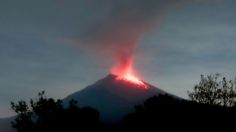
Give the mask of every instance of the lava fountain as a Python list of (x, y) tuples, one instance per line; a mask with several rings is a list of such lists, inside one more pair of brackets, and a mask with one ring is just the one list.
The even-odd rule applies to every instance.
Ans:
[(116, 80), (123, 80), (139, 86), (140, 87), (147, 89), (148, 87), (145, 83), (138, 78), (133, 67), (133, 57), (130, 57), (123, 59), (123, 61), (119, 61), (119, 64), (115, 67), (112, 68), (111, 71), (112, 74), (117, 76)]

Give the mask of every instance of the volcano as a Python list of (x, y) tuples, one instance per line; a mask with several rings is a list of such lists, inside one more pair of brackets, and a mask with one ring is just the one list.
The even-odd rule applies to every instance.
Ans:
[(147, 99), (150, 97), (157, 95), (157, 96), (161, 94), (170, 94), (141, 80), (141, 86), (140, 83), (134, 83), (128, 80), (122, 79), (116, 79), (119, 78), (115, 75), (109, 74), (111, 75), (109, 75), (93, 84), (88, 86), (82, 90), (74, 93), (68, 96), (63, 100), (66, 106), (68, 106), (70, 100), (73, 99), (77, 101), (79, 106), (82, 107), (90, 106), (96, 109), (100, 112), (101, 119), (106, 122), (113, 122), (121, 120), (125, 115), (129, 113), (134, 111), (134, 106), (142, 103)]

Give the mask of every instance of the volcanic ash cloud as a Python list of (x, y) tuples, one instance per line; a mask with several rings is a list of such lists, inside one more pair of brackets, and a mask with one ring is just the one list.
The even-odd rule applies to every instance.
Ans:
[(135, 51), (138, 45), (139, 41), (144, 35), (147, 32), (154, 26), (160, 23), (160, 21), (167, 12), (172, 10), (178, 5), (185, 3), (185, 0), (110, 0), (105, 2), (105, 6), (101, 6), (102, 10), (107, 9), (101, 14), (97, 13), (103, 17), (99, 17), (98, 23), (88, 27), (87, 28), (86, 32), (79, 34), (76, 42), (79, 47), (91, 54), (91, 53), (97, 56), (102, 56), (106, 60), (115, 60), (113, 67), (111, 70), (112, 73), (117, 75), (122, 74), (129, 72), (129, 74), (135, 74), (133, 68), (133, 60)]

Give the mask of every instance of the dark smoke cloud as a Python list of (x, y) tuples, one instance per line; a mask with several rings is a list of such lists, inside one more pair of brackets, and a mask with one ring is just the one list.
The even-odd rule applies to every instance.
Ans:
[(146, 32), (147, 32), (153, 27), (160, 23), (161, 19), (167, 12), (172, 10), (180, 5), (180, 6), (186, 3), (186, 0), (112, 0), (106, 2), (110, 3), (106, 5), (107, 11), (107, 15), (98, 23), (88, 28), (87, 31), (79, 35), (76, 42), (79, 47), (91, 53), (98, 53), (95, 55), (103, 55), (116, 61), (118, 65), (122, 66), (127, 64), (130, 59), (132, 59), (139, 41)]

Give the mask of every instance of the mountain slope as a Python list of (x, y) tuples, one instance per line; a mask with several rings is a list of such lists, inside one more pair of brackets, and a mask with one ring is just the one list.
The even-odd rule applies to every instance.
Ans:
[(98, 81), (94, 84), (87, 87), (82, 90), (72, 94), (65, 98), (64, 101), (65, 105), (68, 105), (69, 101), (69, 100), (74, 99), (78, 101), (78, 105), (83, 107), (88, 106), (90, 106), (96, 109), (100, 112), (102, 120), (107, 121), (116, 121), (120, 120), (123, 116), (130, 112), (134, 111), (134, 106), (141, 103), (148, 98), (155, 95), (164, 94), (169, 94), (164, 91), (153, 86), (145, 82), (144, 81), (145, 85), (149, 88), (145, 88), (124, 80), (117, 80), (115, 75), (109, 75), (106, 77)]
[[(80, 107), (90, 106), (97, 109), (100, 113), (101, 117), (102, 120), (106, 122), (112, 122), (119, 121), (122, 117), (130, 112), (134, 111), (134, 106), (139, 104), (141, 103), (148, 98), (155, 95), (164, 94), (168, 94), (168, 93), (145, 82), (142, 82), (148, 87), (146, 88), (142, 87), (127, 81), (121, 80), (117, 80), (115, 75), (109, 75), (104, 78), (91, 85), (88, 86), (82, 90), (74, 93), (66, 97), (63, 101), (65, 106), (68, 106), (70, 100), (73, 99), (77, 100)], [(15, 117), (10, 117), (12, 118), (0, 119), (0, 132), (15, 132), (15, 131), (11, 126), (10, 122), (14, 120)], [(175, 97), (177, 96), (171, 95)]]

